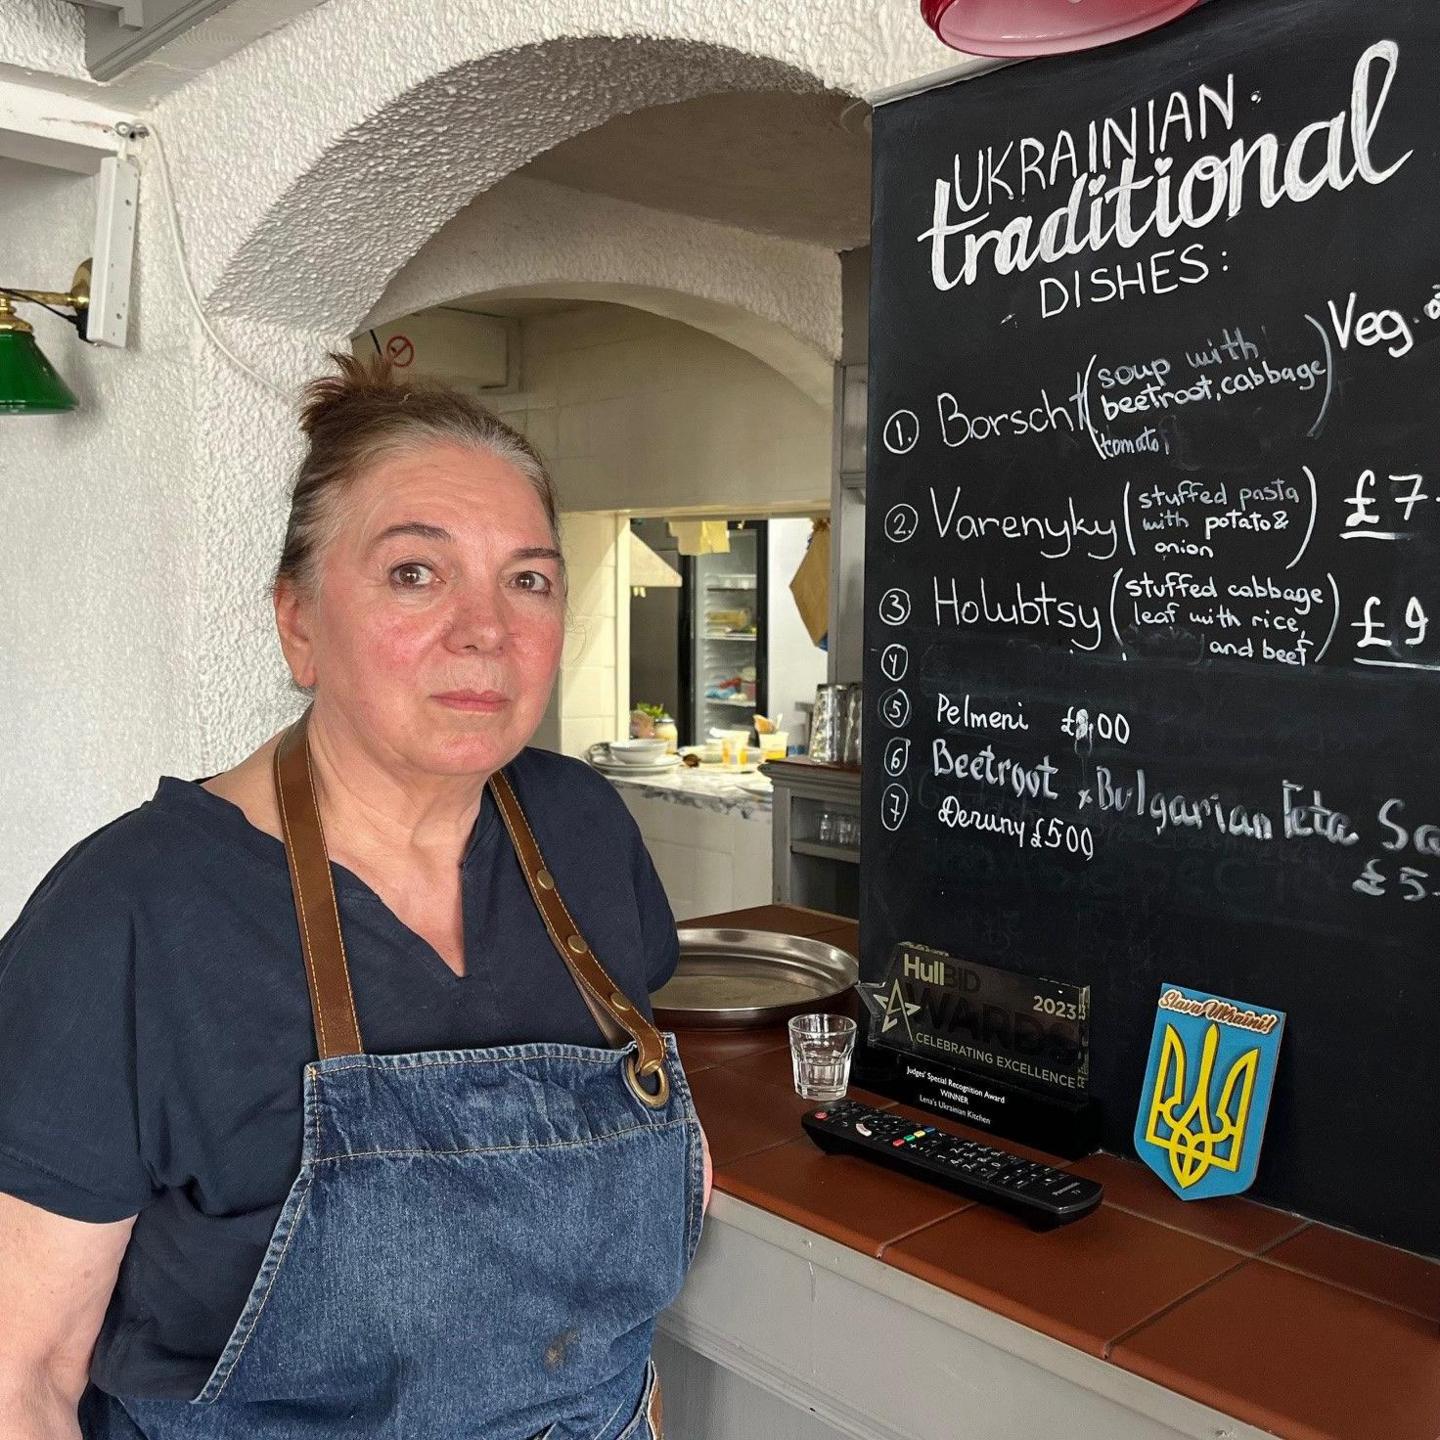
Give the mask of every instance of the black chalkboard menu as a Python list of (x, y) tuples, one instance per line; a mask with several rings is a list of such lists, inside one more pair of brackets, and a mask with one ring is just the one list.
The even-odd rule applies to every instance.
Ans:
[(1288, 1019), (1255, 1196), (1425, 1253), (1440, 1253), (1440, 247), (1440, 7), (1431, 0), (1211, 0), (1184, 20), (1127, 45), (1013, 66), (885, 105), (876, 111), (867, 552), (862, 973), (875, 980), (900, 941), (1092, 988), (1090, 1093), (1100, 1101), (1106, 1149), (1128, 1153), (1162, 981), (1284, 1011)]

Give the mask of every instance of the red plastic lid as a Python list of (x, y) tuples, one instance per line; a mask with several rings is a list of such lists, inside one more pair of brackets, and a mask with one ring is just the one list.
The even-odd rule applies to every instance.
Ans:
[(1202, 0), (921, 0), (922, 16), (943, 42), (958, 50), (977, 55), (1012, 58), (1057, 54), (1100, 46), (1131, 37), (1170, 22), (1199, 4)]

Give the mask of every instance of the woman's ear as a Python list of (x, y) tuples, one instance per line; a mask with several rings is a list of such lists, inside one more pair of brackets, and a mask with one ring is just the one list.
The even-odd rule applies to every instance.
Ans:
[(311, 613), (309, 602), (298, 586), (288, 579), (282, 579), (276, 584), (273, 596), (277, 629), (282, 650), (296, 685), (307, 690), (315, 684), (315, 667), (310, 627)]

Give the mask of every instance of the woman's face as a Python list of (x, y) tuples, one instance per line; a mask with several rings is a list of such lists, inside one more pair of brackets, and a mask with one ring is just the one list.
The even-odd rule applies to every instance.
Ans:
[(435, 774), (489, 773), (505, 764), (529, 741), (546, 707), (562, 651), (565, 606), (563, 565), (538, 495), (528, 480), (510, 464), (485, 452), (439, 443), (379, 462), (343, 497), (339, 532), (318, 557), (318, 594), (308, 599), (286, 586), (277, 599), (277, 618), (287, 659), (298, 684), (315, 686), (316, 703), (357, 733), (384, 764)]

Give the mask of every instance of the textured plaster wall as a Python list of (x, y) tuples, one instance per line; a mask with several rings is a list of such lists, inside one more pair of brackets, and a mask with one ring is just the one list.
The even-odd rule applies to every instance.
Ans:
[[(826, 88), (860, 94), (933, 70), (943, 55), (907, 0), (790, 0), (780, 5), (748, 0), (553, 0), (541, 6), (491, 0), (334, 0), (230, 59), (162, 104), (158, 113), (175, 153), (186, 210), (193, 215), (198, 282), (228, 307), (314, 328), (353, 327), (393, 271), (468, 200), (545, 149), (618, 113), (723, 90)], [(218, 164), (213, 137), (224, 137)]]
[(0, 0), (0, 69), (12, 66), (24, 70), (65, 77), (85, 77), (83, 15), (79, 7), (64, 0)]
[[(196, 755), (196, 666), (203, 649), (193, 622), (206, 584), (195, 543), (189, 333), (165, 325), (151, 304), (159, 290), (148, 248), (140, 266), (131, 351), (121, 353), (82, 345), (69, 325), (36, 307), (23, 307), (45, 354), (77, 394), (82, 408), (70, 415), (0, 418), (0, 749), (0, 825), (5, 863), (0, 866), (0, 929), (8, 922), (40, 877), (77, 838), (152, 795), (159, 773), (188, 773)], [(94, 180), (0, 160), (0, 262), (6, 282), (30, 288), (64, 288), (91, 243)]]
[(614, 300), (701, 328), (752, 354), (828, 407), (841, 340), (840, 263), (834, 252), (516, 176), (475, 199), (435, 234), (389, 284), (365, 323), (373, 326), (474, 293), (530, 293), (565, 298)]

